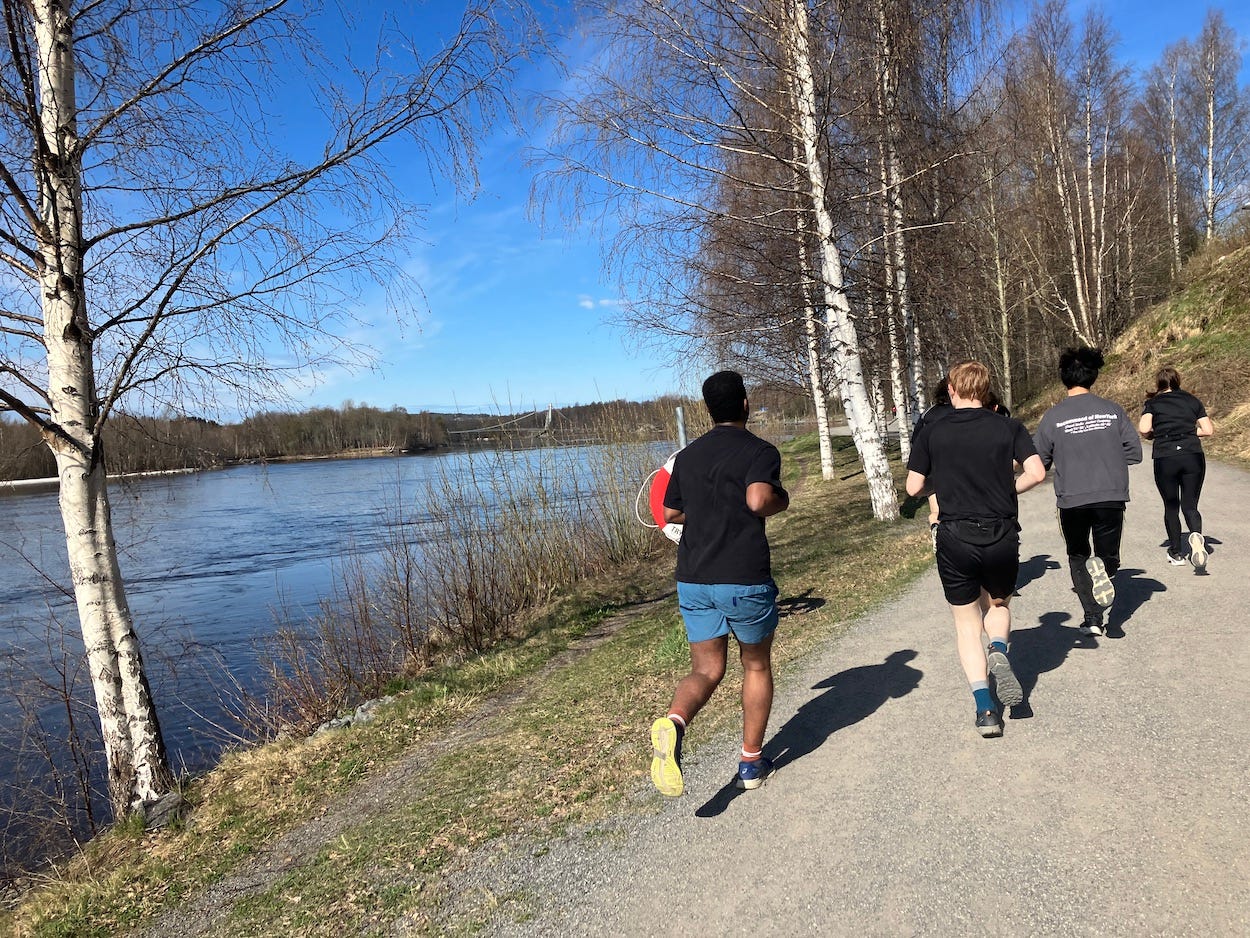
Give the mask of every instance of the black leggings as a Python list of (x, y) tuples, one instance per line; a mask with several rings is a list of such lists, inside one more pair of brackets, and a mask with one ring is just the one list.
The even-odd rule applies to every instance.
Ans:
[(1191, 532), (1202, 532), (1202, 520), (1198, 505), (1205, 475), (1205, 458), (1203, 453), (1182, 453), (1154, 459), (1154, 472), (1156, 485), (1164, 503), (1164, 521), (1170, 553), (1179, 555), (1183, 551), (1180, 520), (1179, 514), (1183, 512), (1186, 524)]

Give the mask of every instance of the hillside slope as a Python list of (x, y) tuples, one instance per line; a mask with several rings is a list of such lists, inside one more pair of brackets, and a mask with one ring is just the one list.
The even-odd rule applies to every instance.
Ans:
[[(1183, 386), (1204, 402), (1216, 426), (1216, 435), (1203, 443), (1209, 455), (1250, 464), (1250, 243), (1200, 255), (1189, 261), (1173, 296), (1148, 311), (1109, 346), (1106, 365), (1094, 390), (1117, 401), (1136, 419), (1148, 390), (1153, 390), (1156, 370), (1170, 364), (1180, 372)], [(1024, 419), (1034, 418), (1062, 395), (1057, 381), (1054, 392), (1022, 409)]]

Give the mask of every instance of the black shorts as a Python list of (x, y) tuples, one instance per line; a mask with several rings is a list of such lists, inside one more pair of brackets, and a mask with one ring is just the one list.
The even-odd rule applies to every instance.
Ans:
[(993, 599), (1007, 599), (1014, 591), (1019, 569), (1019, 532), (1013, 529), (1008, 531), (994, 543), (986, 545), (972, 544), (958, 538), (952, 523), (941, 523), (938, 528), (936, 557), (938, 570), (947, 602), (953, 605), (964, 605), (977, 601), (983, 588)]

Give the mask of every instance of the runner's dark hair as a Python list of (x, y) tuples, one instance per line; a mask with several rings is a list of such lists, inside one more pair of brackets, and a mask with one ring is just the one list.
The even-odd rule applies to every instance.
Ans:
[(724, 370), (716, 373), (707, 378), (702, 386), (703, 398), (714, 423), (724, 423), (741, 421), (746, 418), (746, 391), (742, 376), (734, 370)]
[(1065, 387), (1069, 389), (1079, 386), (1088, 390), (1094, 384), (1105, 361), (1100, 350), (1086, 346), (1066, 348), (1059, 358), (1059, 376)]
[(1158, 372), (1156, 376), (1156, 390), (1147, 394), (1147, 398), (1154, 397), (1156, 394), (1168, 391), (1181, 389), (1181, 381), (1179, 373), (1173, 366), (1164, 366)]

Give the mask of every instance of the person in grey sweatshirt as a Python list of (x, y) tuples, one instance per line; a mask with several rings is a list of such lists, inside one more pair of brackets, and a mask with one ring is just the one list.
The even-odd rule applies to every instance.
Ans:
[(1054, 488), (1073, 584), (1083, 609), (1082, 635), (1105, 635), (1104, 616), (1116, 597), (1113, 579), (1120, 566), (1119, 554), (1125, 508), (1130, 496), (1128, 467), (1142, 460), (1142, 446), (1136, 430), (1123, 407), (1090, 391), (1105, 361), (1099, 350), (1083, 346), (1064, 350), (1059, 361), (1059, 375), (1068, 395), (1044, 414), (1034, 436), (1035, 446), (1046, 468), (1054, 468)]

